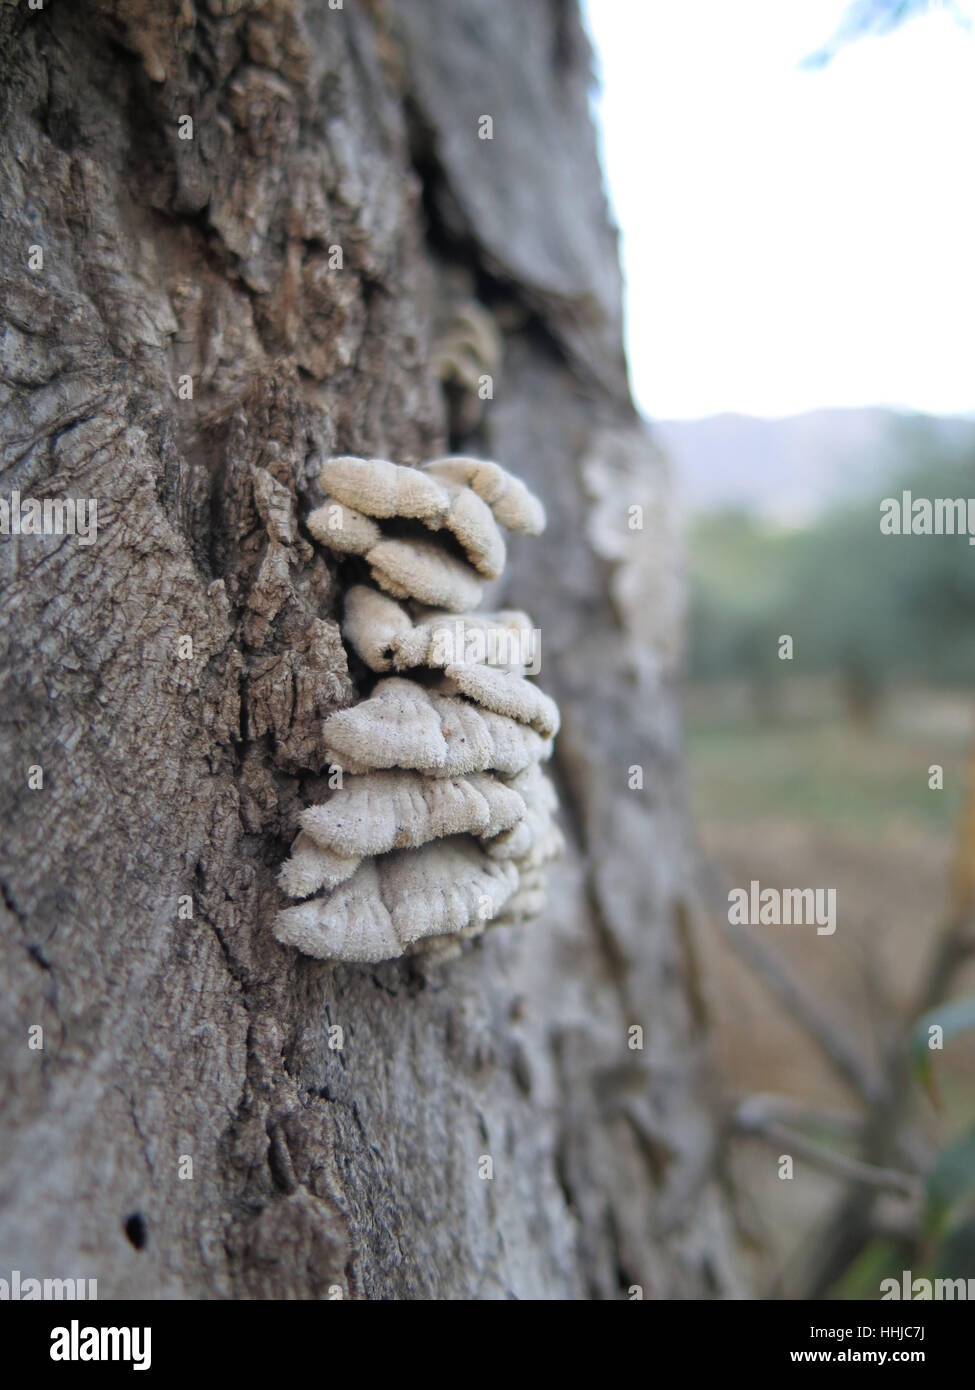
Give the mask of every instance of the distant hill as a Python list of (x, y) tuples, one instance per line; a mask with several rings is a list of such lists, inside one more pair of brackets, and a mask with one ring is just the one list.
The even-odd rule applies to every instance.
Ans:
[(970, 448), (975, 459), (975, 418), (959, 416), (928, 416), (878, 407), (850, 409), (826, 409), (772, 420), (729, 413), (696, 420), (655, 421), (651, 427), (671, 459), (681, 505), (690, 514), (735, 507), (780, 521), (804, 521), (834, 502), (870, 493), (883, 486), (895, 471), (909, 441), (929, 440), (932, 451)]

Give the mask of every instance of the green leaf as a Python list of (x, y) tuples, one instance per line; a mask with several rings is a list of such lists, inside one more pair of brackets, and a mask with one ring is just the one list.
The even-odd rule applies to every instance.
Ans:
[(911, 1031), (910, 1048), (915, 1069), (922, 1082), (929, 1077), (932, 1051), (929, 1047), (929, 1031), (932, 1026), (941, 1026), (944, 1043), (975, 1028), (975, 996), (965, 996), (937, 1006), (915, 1021)]
[(927, 1178), (925, 1223), (929, 1230), (942, 1230), (950, 1214), (962, 1199), (975, 1193), (975, 1124), (954, 1142), (942, 1151)]
[(947, 1234), (937, 1251), (933, 1261), (935, 1276), (942, 1278), (971, 1280), (975, 1271), (975, 1217), (968, 1217)]

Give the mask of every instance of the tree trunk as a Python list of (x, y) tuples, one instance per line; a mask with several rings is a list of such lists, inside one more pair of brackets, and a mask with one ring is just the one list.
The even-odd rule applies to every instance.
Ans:
[[(680, 593), (666, 475), (629, 402), (621, 343), (620, 282), (587, 109), (590, 55), (573, 3), (562, 0), (91, 0), (2, 7), (3, 498), (94, 500), (98, 534), (2, 536), (2, 955), (4, 1056), (0, 1275), (97, 1278), (99, 1297), (599, 1298), (728, 1296), (739, 1288), (704, 1059), (706, 1012), (695, 963), (679, 735), (671, 686)], [(501, 600), (530, 609), (543, 635), (541, 682), (564, 712), (554, 765), (569, 853), (550, 875), (550, 907), (531, 927), (496, 927), (446, 965), (328, 966), (276, 943), (277, 871), (318, 781), (321, 716), (358, 698), (339, 630), (337, 566), (289, 521), (316, 502), (316, 457), (345, 452), (417, 463), (460, 443), (524, 476), (549, 509), (545, 537), (514, 542)], [(474, 300), (487, 309), (505, 344), (493, 400), (460, 437), (433, 365), (450, 313)]]

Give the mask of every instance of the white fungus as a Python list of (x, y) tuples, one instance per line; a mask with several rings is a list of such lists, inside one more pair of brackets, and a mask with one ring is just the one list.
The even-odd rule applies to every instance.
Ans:
[[(477, 401), (482, 377), (495, 375), (499, 367), (501, 355), (501, 339), (493, 316), (477, 302), (472, 301), (456, 308), (446, 326), (433, 363), (435, 373), (446, 384), (457, 386)], [(471, 410), (466, 414), (470, 424), (475, 424), (479, 412)]]
[(361, 856), (345, 857), (323, 847), (310, 836), (301, 831), (294, 841), (290, 858), (283, 865), (279, 874), (280, 887), (291, 897), (298, 898), (306, 897), (322, 888), (333, 888), (350, 877), (359, 866)]
[(463, 698), (445, 695), (409, 679), (394, 676), (378, 682), (370, 698), (328, 717), (322, 727), (329, 761), (353, 773), (376, 768), (403, 767), (436, 776), (454, 776), (489, 770), (510, 776), (550, 756), (552, 744), (529, 727), (502, 715), (480, 709)]
[(425, 473), (441, 480), (464, 484), (478, 494), (490, 507), (498, 523), (510, 530), (532, 535), (540, 534), (545, 528), (545, 513), (542, 504), (521, 481), (493, 462), (459, 455), (434, 460), (424, 466)]
[(335, 791), (327, 803), (307, 808), (300, 817), (303, 829), (319, 846), (345, 859), (380, 855), (393, 849), (414, 848), (426, 842), (465, 832), (490, 838), (507, 831), (524, 819), (528, 809), (518, 792), (483, 772), (464, 777), (432, 778), (404, 770), (386, 770), (345, 778), (342, 789)]
[(454, 612), (461, 612), (481, 601), (482, 584), (470, 565), (444, 550), (431, 540), (421, 539), (413, 540), (392, 538), (380, 541), (366, 555), (374, 578), (386, 591), (399, 598), (416, 600)]
[(342, 631), (360, 658), (375, 672), (400, 671), (418, 667), (441, 669), (455, 662), (517, 664), (519, 656), (533, 655), (531, 621), (527, 614), (516, 610), (446, 614), (439, 610), (421, 610), (415, 621), (404, 604), (365, 585), (354, 585), (347, 593)]
[[(438, 478), (422, 470), (401, 466), (386, 460), (339, 457), (327, 459), (320, 469), (320, 482), (332, 500), (333, 515), (337, 505), (345, 508), (351, 518), (414, 520), (435, 532), (445, 528), (451, 532), (465, 552), (472, 566), (485, 578), (496, 578), (502, 572), (507, 555), (497, 518), (487, 500), (463, 478)], [(341, 550), (352, 550), (349, 538), (318, 536), (322, 511), (328, 511), (328, 504), (310, 514), (308, 526), (317, 537)], [(342, 522), (331, 520), (328, 529), (342, 530)], [(513, 487), (515, 481), (499, 470)], [(353, 552), (366, 555), (366, 548)], [(378, 526), (372, 532), (374, 544)]]
[(519, 882), (515, 866), (491, 861), (470, 841), (460, 837), (453, 840), (438, 841), (414, 850), (400, 850), (364, 862), (353, 876), (326, 898), (313, 899), (279, 913), (276, 930), (278, 939), (314, 957), (374, 963), (401, 955), (406, 947), (422, 938), (460, 932), (474, 922), (490, 920), (517, 891)]
[(339, 501), (372, 517), (385, 518), (442, 519), (449, 511), (450, 499), (443, 487), (421, 470), (401, 466), (383, 459), (342, 456), (326, 459), (322, 466), (319, 477), (324, 490)]
[(377, 523), (360, 512), (338, 502), (328, 500), (321, 507), (310, 513), (307, 519), (308, 528), (315, 539), (335, 550), (351, 554), (365, 556), (382, 541), (382, 533)]
[(367, 668), (381, 677), (366, 699), (323, 720), (322, 753), (344, 774), (322, 804), (305, 807), (291, 854), (278, 875), (283, 892), (305, 901), (278, 914), (277, 939), (321, 959), (374, 962), (421, 950), (431, 959), (447, 959), (464, 939), (480, 934), (493, 921), (522, 922), (542, 909), (545, 895), (543, 866), (561, 851), (554, 789), (541, 770), (560, 722), (556, 705), (524, 676), (538, 665), (530, 654), (531, 620), (522, 612), (475, 613), (483, 579), (497, 577), (506, 561), (500, 526), (534, 535), (544, 527), (543, 507), (521, 482), (488, 460), (446, 457), (417, 470), (380, 459), (328, 458), (320, 470), (326, 501), (307, 517), (308, 530), (321, 545), (364, 561), (376, 586), (356, 582), (347, 590), (342, 634)]
[(516, 674), (496, 667), (458, 663), (446, 666), (441, 687), (445, 693), (461, 693), (489, 710), (533, 727), (538, 733), (547, 738), (553, 737), (558, 731), (560, 719), (557, 704), (537, 688)]

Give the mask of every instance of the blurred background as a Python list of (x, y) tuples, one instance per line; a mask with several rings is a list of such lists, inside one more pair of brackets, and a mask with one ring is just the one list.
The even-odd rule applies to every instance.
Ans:
[[(633, 394), (670, 459), (683, 512), (689, 581), (685, 716), (699, 842), (706, 981), (716, 1019), (715, 1054), (728, 1112), (729, 1166), (759, 1291), (776, 1296), (878, 1297), (882, 1277), (975, 1277), (975, 971), (972, 966), (975, 859), (975, 553), (964, 536), (883, 536), (879, 522), (884, 497), (975, 497), (975, 0), (589, 0), (585, 11), (597, 58), (596, 104), (608, 190), (621, 230)], [(756, 879), (765, 887), (835, 887), (838, 924), (834, 937), (789, 927), (729, 929), (726, 892)], [(794, 641), (793, 660), (780, 660), (780, 636)], [(783, 1154), (794, 1156), (794, 1177), (779, 1177)]]

